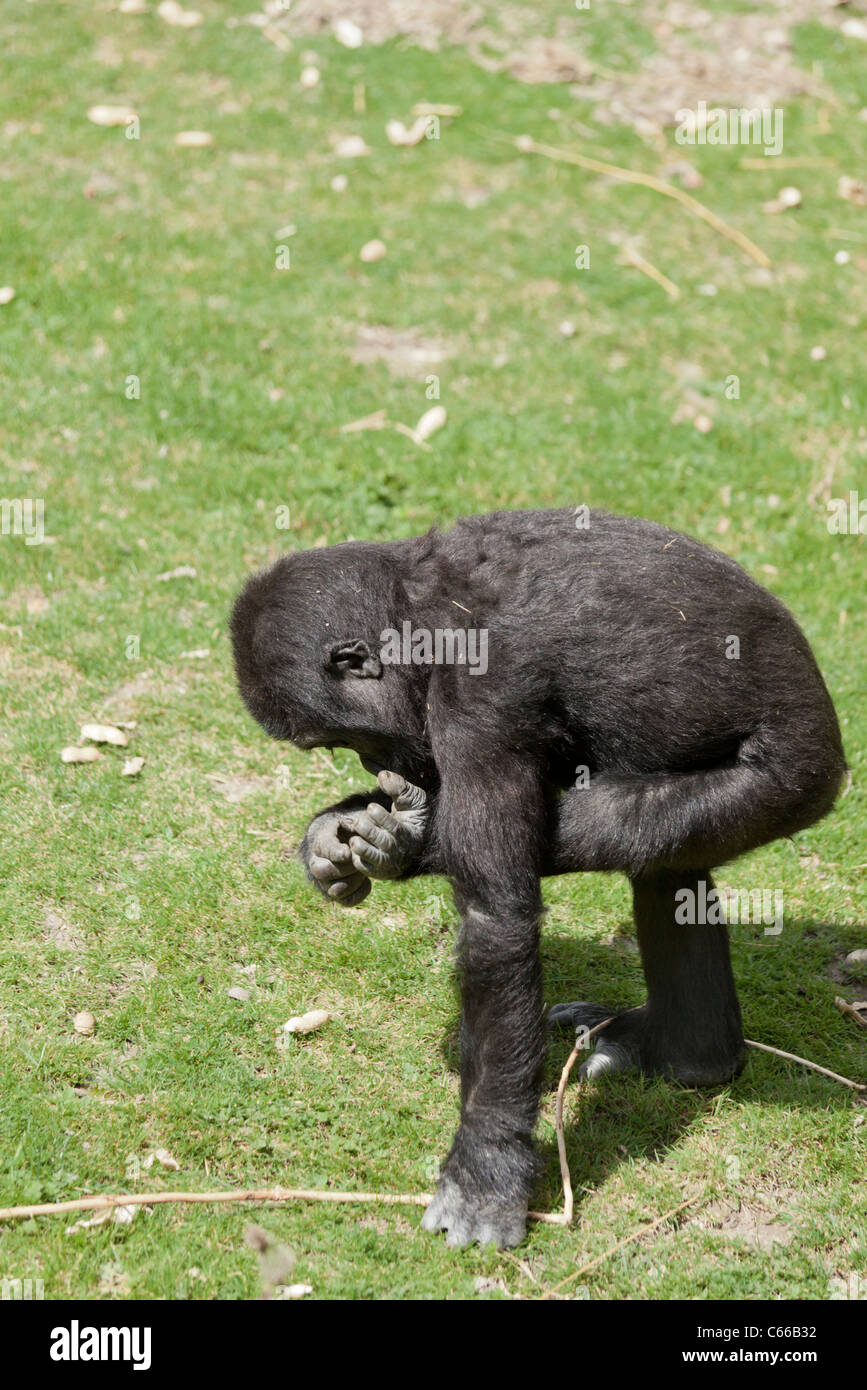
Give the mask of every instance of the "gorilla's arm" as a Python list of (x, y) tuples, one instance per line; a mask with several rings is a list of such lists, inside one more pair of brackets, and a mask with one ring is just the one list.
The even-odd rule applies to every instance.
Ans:
[[(621, 871), (632, 877), (651, 868), (688, 869), (723, 863), (760, 844), (803, 829), (830, 808), (840, 776), (828, 774), (826, 787), (804, 798), (784, 797), (784, 777), (746, 757), (730, 766), (653, 777), (598, 775), (588, 787), (569, 789), (549, 804), (540, 850), (539, 874), (543, 877), (582, 872)], [(344, 844), (334, 877), (339, 879), (351, 860), (351, 868), (370, 879), (403, 879), (429, 873), (449, 873), (440, 847), (429, 833), (436, 804), (420, 789), (393, 774), (380, 774), (381, 791), (370, 798), (352, 798), (331, 811), (341, 812), (350, 829), (348, 855)], [(346, 889), (329, 895), (350, 907), (367, 895), (369, 884), (358, 897)]]
[(494, 729), (485, 750), (479, 727), (461, 729), (461, 721), (448, 719), (434, 742), (441, 779), (436, 804), (434, 836), (442, 868), (452, 880), (461, 921), (457, 952), (461, 986), (461, 1122), (434, 1197), (422, 1221), (426, 1229), (446, 1229), (449, 1245), (494, 1241), (499, 1247), (513, 1246), (523, 1238), (530, 1189), (538, 1166), (532, 1144), (545, 1044), (545, 1030), (539, 946), (540, 899), (538, 869), (545, 819), (544, 795), (533, 761), (499, 746)]
[[(435, 803), (425, 791), (393, 773), (380, 773), (380, 789), (353, 795), (319, 813), (310, 823), (299, 852), (309, 878), (326, 897), (344, 908), (361, 904), (371, 890), (371, 880), (403, 880), (425, 874), (448, 872), (429, 832)], [(552, 876), (595, 867), (588, 852), (586, 827), (568, 795), (553, 805), (546, 842), (542, 849), (541, 876)]]

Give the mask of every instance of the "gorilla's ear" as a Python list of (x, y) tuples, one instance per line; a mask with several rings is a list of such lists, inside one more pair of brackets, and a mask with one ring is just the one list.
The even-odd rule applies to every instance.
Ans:
[(366, 641), (359, 639), (348, 639), (333, 646), (330, 650), (327, 666), (331, 674), (361, 678), (379, 678), (382, 674), (382, 665), (378, 653), (372, 650)]

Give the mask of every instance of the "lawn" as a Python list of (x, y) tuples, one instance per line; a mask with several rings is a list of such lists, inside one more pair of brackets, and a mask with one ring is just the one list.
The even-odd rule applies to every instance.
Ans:
[[(783, 889), (784, 931), (733, 927), (733, 957), (748, 1036), (867, 1081), (865, 1034), (833, 1001), (865, 998), (867, 977), (842, 959), (867, 943), (865, 536), (828, 532), (828, 499), (867, 494), (867, 391), (861, 342), (867, 302), (867, 208), (837, 190), (866, 167), (867, 47), (832, 20), (791, 23), (792, 65), (810, 79), (785, 102), (784, 165), (742, 146), (677, 145), (673, 129), (636, 125), (564, 83), (528, 82), (463, 41), (432, 51), (399, 38), (353, 47), (275, 16), (267, 30), (239, 21), (247, 7), (202, 0), (202, 23), (188, 28), (106, 4), (37, 2), (0, 8), (7, 77), (0, 92), (0, 282), (16, 292), (0, 309), (2, 495), (44, 501), (44, 536), (0, 535), (3, 862), (0, 890), (0, 1205), (58, 1201), (98, 1192), (274, 1186), (430, 1192), (457, 1119), (454, 909), (444, 880), (378, 886), (359, 910), (326, 909), (290, 855), (312, 812), (371, 782), (351, 754), (307, 755), (268, 740), (243, 711), (235, 690), (225, 623), (243, 577), (288, 548), (415, 534), (469, 512), (584, 503), (661, 520), (725, 550), (791, 607), (813, 645), (840, 714), (852, 782), (828, 821), (724, 868), (723, 882)], [(0, 1276), (43, 1280), (46, 1298), (255, 1299), (261, 1290), (244, 1230), (253, 1219), (294, 1249), (313, 1298), (535, 1297), (688, 1197), (694, 1204), (563, 1290), (585, 1299), (827, 1298), (867, 1287), (867, 1109), (845, 1087), (777, 1058), (754, 1054), (736, 1084), (707, 1094), (619, 1077), (568, 1093), (568, 1148), (577, 1209), (572, 1229), (535, 1225), (519, 1251), (453, 1250), (418, 1229), (418, 1209), (315, 1205), (142, 1208), (132, 1222), (67, 1232), (75, 1217), (38, 1218), (0, 1228)], [(626, 881), (590, 875), (547, 882), (544, 951), (548, 1002), (587, 996), (630, 1006), (644, 997)], [(534, 8), (545, 33), (567, 31), (615, 88), (668, 41), (639, 10), (612, 3), (585, 14), (549, 1)], [(770, 267), (660, 191), (515, 148), (520, 136), (681, 185), (754, 243)], [(533, 1205), (554, 1212), (561, 1202), (552, 1092), (570, 1044), (554, 1039), (539, 1134), (547, 1166)], [(128, 746), (79, 765), (59, 755), (89, 721), (133, 723)], [(386, 122), (412, 123), (417, 102), (459, 107), (413, 147), (389, 143)], [(341, 430), (366, 416), (411, 426), (436, 402), (448, 421), (423, 447), (395, 428)], [(334, 1014), (321, 1031), (276, 1047), (284, 1021), (314, 1007)], [(131, 107), (138, 123), (102, 126), (87, 117), (94, 106)], [(788, 184), (800, 189), (801, 205), (774, 214), (763, 209)], [(711, 6), (717, 19), (756, 9), (779, 27), (781, 10), (733, 4)], [(673, 283), (669, 291), (635, 264), (636, 255)], [(184, 131), (207, 132), (209, 144), (176, 144)], [(358, 255), (374, 239), (387, 247), (379, 261)], [(144, 1161), (167, 1149), (179, 1171)], [(137, 776), (122, 775), (128, 756), (146, 759)]]

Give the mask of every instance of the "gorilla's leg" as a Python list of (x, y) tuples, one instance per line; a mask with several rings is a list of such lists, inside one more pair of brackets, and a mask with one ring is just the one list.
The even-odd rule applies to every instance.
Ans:
[[(601, 1035), (597, 1050), (585, 1065), (585, 1074), (630, 1068), (666, 1074), (691, 1084), (714, 1084), (730, 1078), (742, 1066), (743, 1042), (739, 1009), (730, 964), (727, 931), (724, 925), (680, 925), (674, 920), (678, 889), (711, 892), (710, 868), (782, 835), (792, 834), (817, 820), (831, 806), (845, 768), (841, 752), (830, 737), (810, 751), (787, 743), (781, 731), (777, 744), (755, 737), (744, 741), (740, 758), (731, 765), (684, 774), (647, 777), (598, 775), (588, 787), (568, 791), (559, 802), (549, 832), (548, 873), (620, 869), (632, 880), (636, 927), (648, 989), (647, 1004), (620, 1017)], [(560, 1006), (551, 1012), (552, 1024), (591, 1027), (607, 1015), (605, 1010), (584, 1003)]]
[(544, 874), (619, 870), (633, 879), (660, 868), (697, 870), (718, 865), (782, 836), (789, 836), (821, 819), (832, 806), (846, 769), (842, 751), (827, 732), (819, 730), (811, 743), (780, 730), (745, 738), (733, 763), (685, 773), (639, 775), (598, 773), (586, 787), (569, 789), (549, 810), (548, 849)]
[[(648, 993), (646, 1005), (623, 1013), (598, 1037), (596, 1049), (580, 1070), (582, 1075), (592, 1077), (605, 1071), (638, 1070), (648, 1074), (661, 1074), (691, 1085), (715, 1085), (730, 1079), (743, 1065), (744, 1047), (740, 1012), (731, 969), (726, 925), (680, 924), (675, 919), (677, 891), (691, 889), (694, 903), (703, 900), (701, 881), (708, 896), (714, 887), (709, 872), (658, 872), (633, 880), (634, 915)], [(553, 1025), (572, 1028), (591, 1027), (615, 1012), (593, 1004), (575, 1003), (554, 1007), (549, 1018)]]

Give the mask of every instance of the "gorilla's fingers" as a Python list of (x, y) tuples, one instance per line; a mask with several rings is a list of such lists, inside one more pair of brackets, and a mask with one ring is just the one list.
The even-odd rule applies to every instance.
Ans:
[[(373, 818), (365, 813), (360, 813), (356, 818), (356, 837), (364, 840), (388, 854), (393, 854), (396, 848), (395, 839), (396, 824), (390, 816), (393, 825), (375, 824)], [(388, 813), (383, 811), (384, 815), (388, 817)]]
[(352, 862), (351, 852), (347, 845), (345, 857), (339, 863), (335, 863), (333, 859), (311, 853), (308, 867), (313, 877), (321, 882), (330, 882), (346, 878)]
[(427, 800), (427, 795), (422, 789), (408, 782), (398, 774), (387, 771), (378, 773), (378, 782), (383, 791), (392, 798), (394, 805), (393, 809), (399, 811), (420, 811), (425, 807)]
[(388, 811), (378, 802), (370, 802), (367, 808), (366, 816), (377, 825), (393, 835), (397, 833), (398, 822), (395, 816)]
[(389, 771), (380, 771), (377, 776), (377, 780), (381, 789), (393, 800), (397, 797), (404, 788), (408, 785), (400, 775)]
[(353, 864), (358, 871), (370, 877), (393, 877), (394, 871), (388, 855), (365, 840), (359, 837), (353, 837), (350, 843)]
[(364, 899), (371, 890), (372, 886), (370, 878), (361, 873), (354, 873), (345, 879), (332, 884), (328, 890), (327, 896), (342, 907), (354, 907)]
[[(312, 853), (338, 862), (346, 859), (346, 848), (348, 839), (354, 827), (345, 828), (342, 824), (340, 826), (323, 828), (311, 838), (310, 845)], [(342, 839), (337, 833), (344, 831)]]

